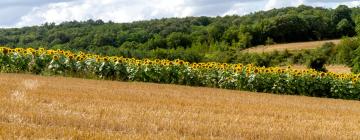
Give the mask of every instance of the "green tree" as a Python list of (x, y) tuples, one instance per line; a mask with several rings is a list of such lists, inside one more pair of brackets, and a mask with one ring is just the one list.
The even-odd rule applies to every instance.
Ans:
[(344, 5), (339, 5), (335, 10), (332, 16), (332, 21), (334, 25), (337, 25), (341, 20), (345, 19), (351, 22), (352, 22), (351, 14), (352, 12), (350, 8), (348, 6)]
[(225, 26), (223, 24), (219, 23), (215, 23), (211, 25), (210, 26), (208, 29), (208, 33), (211, 40), (211, 41), (216, 42), (214, 41), (220, 40), (223, 35), (223, 34), (225, 31)]
[(182, 47), (186, 48), (191, 46), (192, 43), (190, 38), (189, 35), (187, 35), (183, 33), (177, 32), (173, 32), (175, 33), (171, 33), (167, 38), (167, 45), (171, 48), (175, 48)]
[(355, 22), (356, 20), (356, 25), (355, 30), (358, 36), (359, 34), (360, 36), (360, 16), (357, 16)]
[(308, 33), (308, 26), (304, 19), (303, 19), (296, 15), (286, 15), (278, 17), (277, 17), (273, 19), (272, 18), (271, 25), (267, 27), (266, 31), (267, 36), (273, 38), (275, 42), (288, 42), (299, 41), (308, 40), (307, 31)]
[(154, 38), (150, 39), (147, 43), (147, 48), (145, 49), (150, 49), (150, 50), (158, 48), (164, 48), (164, 49), (168, 48), (166, 39), (159, 35), (155, 35)]
[(340, 35), (352, 36), (355, 35), (355, 28), (352, 23), (351, 23), (346, 19), (342, 19), (337, 25), (336, 27), (337, 31)]
[(248, 32), (244, 33), (239, 33), (239, 40), (238, 44), (239, 44), (238, 46), (243, 49), (250, 47), (252, 44), (251, 45), (251, 40), (253, 39), (250, 33)]
[(226, 30), (223, 37), (225, 41), (231, 45), (233, 42), (238, 42), (239, 40), (239, 32), (237, 27), (235, 26), (230, 27), (228, 30)]

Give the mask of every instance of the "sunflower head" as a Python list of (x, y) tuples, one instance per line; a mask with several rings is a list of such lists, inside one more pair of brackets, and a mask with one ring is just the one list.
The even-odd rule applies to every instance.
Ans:
[(2, 54), (6, 54), (5, 55), (9, 53), (9, 49), (5, 48), (3, 48), (2, 52), (4, 53)]
[(55, 54), (55, 52), (50, 50), (50, 51), (47, 53), (51, 55)]
[(74, 58), (74, 56), (72, 55), (68, 55), (68, 57), (70, 60)]
[(256, 68), (254, 71), (255, 74), (259, 73), (259, 69)]
[(358, 81), (358, 79), (356, 78), (352, 78), (352, 80), (350, 80), (354, 83), (357, 83)]
[(323, 72), (319, 75), (322, 77), (326, 76), (326, 73)]
[(59, 61), (59, 56), (57, 55), (53, 55), (53, 60), (57, 61), (58, 59)]
[(23, 49), (21, 48), (17, 48), (14, 50), (18, 53), (21, 53)]
[(283, 69), (282, 68), (281, 73), (285, 73), (285, 70)]

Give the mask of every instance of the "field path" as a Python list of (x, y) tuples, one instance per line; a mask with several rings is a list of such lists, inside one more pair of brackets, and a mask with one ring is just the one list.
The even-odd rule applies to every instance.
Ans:
[(256, 93), (228, 90), (171, 85), (131, 82), (123, 82), (57, 77), (47, 77), (22, 74), (0, 74), (0, 139), (57, 139), (61, 138), (66, 139), (243, 139), (360, 139), (360, 102), (344, 100), (268, 94), (262, 93)]
[(305, 42), (291, 43), (283, 44), (279, 44), (263, 46), (259, 46), (246, 49), (241, 52), (245, 52), (254, 53), (271, 52), (276, 50), (279, 51), (285, 51), (286, 49), (290, 51), (294, 51), (310, 49), (314, 49), (320, 47), (321, 47), (321, 45), (327, 42), (332, 42), (335, 44), (336, 44), (340, 43), (340, 39), (337, 39), (333, 40), (315, 41)]

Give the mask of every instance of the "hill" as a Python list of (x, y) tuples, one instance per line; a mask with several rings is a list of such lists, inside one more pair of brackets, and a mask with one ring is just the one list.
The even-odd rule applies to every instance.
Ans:
[(275, 42), (279, 44), (314, 40), (333, 39), (339, 38), (343, 36), (355, 36), (356, 18), (360, 13), (360, 8), (352, 8), (342, 5), (334, 9), (329, 9), (302, 5), (298, 7), (290, 7), (265, 11), (261, 11), (242, 16), (237, 15), (220, 17), (194, 17), (157, 19), (145, 21), (140, 21), (129, 23), (123, 23), (105, 22), (101, 20), (75, 21), (64, 22), (58, 25), (52, 23), (48, 23), (38, 26), (10, 29), (0, 29), (0, 45), (11, 47), (43, 47), (47, 49), (62, 49), (76, 51), (83, 51), (98, 54), (140, 58), (180, 59), (192, 62), (208, 61), (229, 62), (233, 59), (233, 52), (259, 45)]
[(359, 117), (360, 113), (360, 102), (352, 101), (294, 96), (289, 96), (254, 93), (237, 91), (158, 84), (103, 81), (58, 77), (48, 77), (19, 74), (0, 74), (0, 133), (0, 139), (57, 139), (61, 138), (68, 139), (176, 139), (184, 138), (189, 139), (237, 139), (241, 138), (250, 139), (360, 139)]

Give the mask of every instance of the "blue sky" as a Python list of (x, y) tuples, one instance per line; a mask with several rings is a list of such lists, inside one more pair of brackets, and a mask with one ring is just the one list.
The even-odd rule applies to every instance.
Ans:
[(254, 11), (265, 10), (290, 6), (297, 6), (301, 4), (334, 8), (339, 5), (342, 4), (352, 7), (360, 6), (360, 0), (0, 0), (0, 27), (19, 27), (36, 25), (40, 25), (46, 22), (51, 22), (60, 23), (64, 21), (75, 20), (100, 19), (107, 21), (111, 20), (115, 22), (129, 22), (139, 20), (167, 17), (205, 16), (220, 16), (236, 14), (241, 15), (247, 14)]

